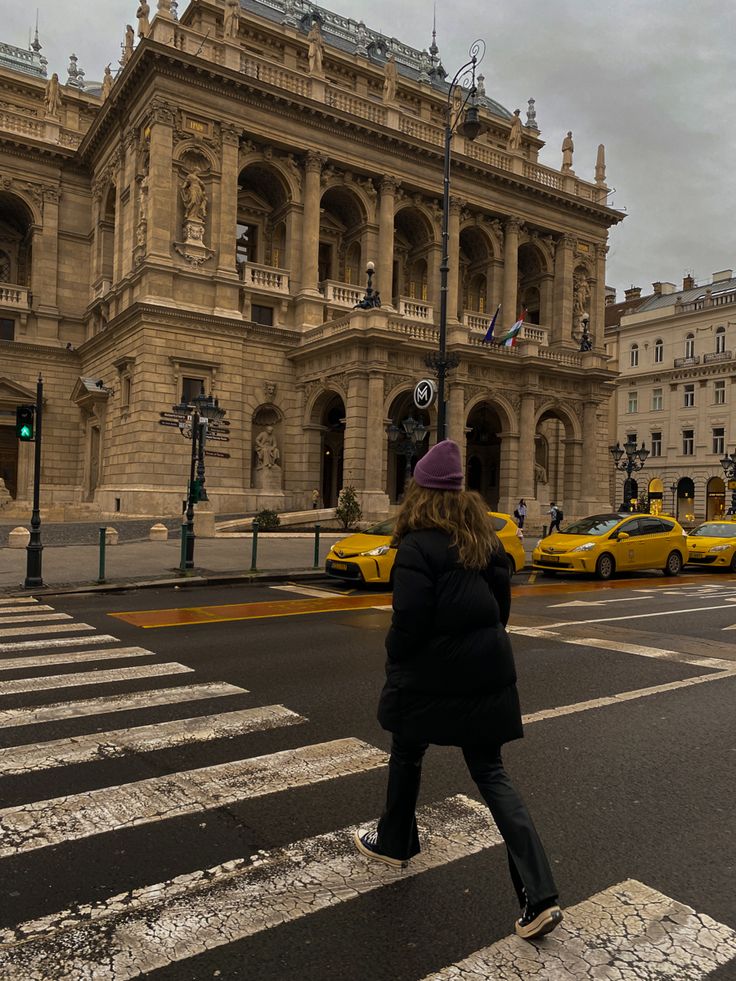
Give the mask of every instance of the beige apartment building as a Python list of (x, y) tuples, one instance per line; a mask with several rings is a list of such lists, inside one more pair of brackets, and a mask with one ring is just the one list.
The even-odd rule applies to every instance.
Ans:
[[(731, 503), (732, 487), (728, 485), (720, 460), (736, 446), (736, 279), (730, 269), (714, 273), (709, 284), (698, 286), (692, 276), (685, 276), (681, 289), (670, 283), (654, 283), (652, 294), (642, 298), (640, 288), (627, 289), (625, 302), (607, 306), (606, 349), (620, 373), (616, 383), (616, 398), (612, 402), (612, 432), (622, 444), (628, 437), (645, 443), (650, 455), (643, 469), (635, 475), (638, 495), (647, 494), (652, 511), (674, 514), (686, 525), (722, 515)], [(625, 475), (618, 473), (612, 499), (620, 504)]]
[[(334, 504), (341, 485), (355, 485), (366, 516), (383, 515), (402, 492), (406, 461), (395, 453), (386, 428), (414, 414), (431, 428), (421, 452), (436, 439), (436, 407), (420, 413), (411, 402), (414, 383), (431, 373), (424, 359), (438, 348), (445, 106), (460, 110), (435, 43), (423, 51), (303, 0), (192, 0), (177, 20), (170, 0), (159, 0), (155, 14), (126, 29), (120, 70), (89, 86), (73, 58), (66, 85), (49, 73), (37, 38), (28, 50), (0, 44), (0, 477), (1, 506), (23, 510), (32, 492), (32, 445), (15, 440), (15, 407), (33, 401), (39, 373), (45, 385), (42, 503), (54, 513), (178, 514), (189, 474), (189, 447), (175, 427), (159, 425), (161, 412), (205, 389), (227, 410), (230, 441), (207, 445), (221, 454), (207, 459), (207, 490), (218, 513), (305, 507), (317, 488), (325, 505)], [(473, 142), (456, 133), (452, 141), (447, 350), (459, 360), (448, 381), (448, 432), (463, 448), (469, 482), (495, 507), (510, 509), (524, 496), (534, 512), (556, 498), (570, 517), (608, 504), (608, 405), (615, 376), (603, 352), (607, 229), (624, 216), (608, 207), (602, 146), (591, 181), (577, 176), (568, 140), (558, 170), (538, 163), (542, 141), (531, 99), (525, 121), (487, 95), (480, 75), (477, 100), (485, 131)], [(525, 305), (526, 322), (516, 347), (490, 346), (482, 341), (492, 312), (502, 302), (499, 328), (508, 329)], [(368, 262), (374, 263), (381, 308), (355, 309), (365, 295)], [(589, 318), (594, 349), (580, 353), (582, 316)], [(115, 30), (108, 41), (111, 59), (119, 46)]]

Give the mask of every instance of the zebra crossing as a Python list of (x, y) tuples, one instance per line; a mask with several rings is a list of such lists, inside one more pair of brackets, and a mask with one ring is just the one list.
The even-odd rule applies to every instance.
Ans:
[[(74, 843), (79, 850), (93, 835), (113, 835), (144, 826), (156, 833), (168, 819), (200, 815), (247, 801), (374, 771), (386, 765), (386, 753), (351, 735), (316, 745), (308, 740), (308, 719), (283, 704), (233, 708), (232, 699), (249, 694), (245, 687), (214, 681), (175, 684), (177, 676), (196, 673), (177, 661), (108, 668), (109, 660), (156, 658), (155, 652), (128, 645), (85, 624), (65, 623), (65, 642), (47, 627), (50, 607), (24, 600), (0, 600), (0, 620), (24, 627), (6, 636), (26, 636), (26, 641), (0, 645), (0, 671), (50, 670), (54, 673), (0, 680), (0, 729), (21, 726), (24, 742), (0, 749), (0, 801), (3, 780), (81, 764), (137, 758), (161, 749), (196, 746), (285, 727), (302, 727), (306, 738), (298, 748), (186, 769), (67, 795), (0, 808), (0, 878), (3, 863)], [(158, 882), (142, 881), (136, 888), (0, 928), (0, 979), (11, 981), (76, 981), (81, 978), (116, 981), (141, 976), (340, 906), (358, 906), (364, 897), (503, 846), (484, 804), (457, 794), (418, 809), (423, 851), (403, 871), (369, 863), (353, 849), (353, 831), (376, 820), (377, 814), (367, 814), (361, 824), (342, 827), (248, 856), (234, 854), (230, 860)], [(614, 884), (567, 910), (562, 927), (544, 941), (531, 945), (512, 936), (499, 939), (426, 977), (423, 981), (538, 981), (606, 978), (657, 981), (679, 976), (696, 981), (736, 958), (736, 932), (634, 879)], [(34, 726), (102, 718), (172, 707), (189, 714), (185, 718), (136, 724), (39, 742)], [(48, 704), (4, 707), (2, 696), (30, 696), (60, 690), (59, 699)], [(65, 689), (110, 684), (114, 691), (90, 697), (63, 699)], [(158, 682), (171, 686), (125, 692), (119, 686)], [(74, 665), (87, 662), (91, 669), (77, 672)], [(208, 712), (195, 710), (205, 700)]]

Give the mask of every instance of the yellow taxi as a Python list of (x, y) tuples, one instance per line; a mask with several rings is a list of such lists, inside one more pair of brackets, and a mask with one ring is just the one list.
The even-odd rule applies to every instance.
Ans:
[[(368, 584), (391, 584), (396, 550), (390, 546), (395, 519), (387, 519), (364, 531), (350, 536), (334, 544), (327, 555), (325, 569), (327, 575), (345, 580)], [(490, 519), (507, 553), (511, 573), (523, 568), (525, 563), (522, 532), (509, 514), (489, 512)]]
[(736, 520), (723, 519), (705, 522), (688, 533), (687, 541), (688, 553), (685, 561), (689, 564), (702, 565), (731, 571), (736, 574)]
[(569, 573), (595, 573), (600, 579), (609, 580), (616, 572), (644, 569), (661, 569), (666, 575), (675, 576), (679, 574), (687, 557), (687, 544), (684, 530), (674, 519), (646, 514), (603, 513), (584, 518), (561, 531), (542, 539), (533, 551), (532, 568), (546, 572), (563, 571)]

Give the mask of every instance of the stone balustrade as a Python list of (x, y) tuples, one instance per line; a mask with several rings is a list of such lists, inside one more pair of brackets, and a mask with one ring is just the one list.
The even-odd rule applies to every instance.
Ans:
[(289, 295), (289, 282), (290, 272), (286, 270), (250, 262), (238, 263), (238, 269), (241, 280), (245, 287), (270, 293), (282, 295)]
[(427, 322), (433, 322), (434, 318), (434, 311), (432, 305), (424, 301), (419, 301), (411, 298), (399, 297), (398, 313), (410, 319)]
[(708, 364), (724, 362), (732, 360), (733, 355), (731, 350), (706, 353), (703, 358), (704, 364)]
[(0, 307), (26, 311), (30, 309), (30, 303), (29, 296), (30, 292), (28, 287), (4, 283), (0, 283)]
[(358, 287), (336, 281), (326, 280), (320, 284), (320, 290), (324, 295), (326, 302), (339, 306), (343, 306), (351, 308), (361, 301), (366, 291)]
[(692, 356), (688, 357), (683, 357), (674, 359), (674, 367), (677, 368), (697, 366), (700, 362), (700, 356)]
[[(525, 323), (522, 327), (519, 337), (520, 341), (529, 341), (548, 348), (549, 329), (543, 326)], [(465, 312), (461, 323), (471, 331), (481, 335), (481, 340), (485, 337), (490, 323), (489, 315), (475, 312)], [(499, 335), (504, 333), (504, 329), (496, 329)]]
[(32, 116), (19, 107), (15, 109), (11, 107), (0, 110), (0, 131), (12, 133), (31, 139), (74, 149), (79, 146), (82, 140), (82, 135), (60, 126), (59, 120), (54, 118), (45, 119)]

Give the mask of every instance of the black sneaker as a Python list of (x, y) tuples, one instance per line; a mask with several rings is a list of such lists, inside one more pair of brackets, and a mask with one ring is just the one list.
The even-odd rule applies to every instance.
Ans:
[(381, 852), (378, 847), (378, 834), (376, 830), (372, 830), (361, 834), (358, 830), (354, 834), (354, 842), (358, 851), (367, 857), (373, 859), (380, 861), (393, 868), (406, 868), (408, 865), (408, 860), (397, 859)]
[(515, 933), (520, 937), (526, 940), (536, 939), (554, 930), (564, 917), (556, 900), (548, 900), (535, 906), (525, 905), (522, 914), (515, 922)]

